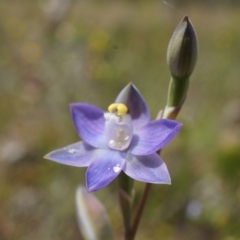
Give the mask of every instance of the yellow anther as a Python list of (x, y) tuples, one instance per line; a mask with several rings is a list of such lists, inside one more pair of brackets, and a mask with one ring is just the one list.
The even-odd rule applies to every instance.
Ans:
[(119, 103), (117, 109), (118, 110), (117, 114), (120, 116), (125, 115), (126, 114), (128, 110), (127, 106), (121, 103)]
[(121, 103), (114, 103), (112, 104), (108, 107), (108, 111), (112, 113), (116, 113), (118, 116), (122, 116), (126, 114), (128, 110), (127, 106)]
[(112, 113), (117, 113), (118, 109), (117, 111), (118, 104), (116, 103), (111, 104), (108, 108), (108, 111)]

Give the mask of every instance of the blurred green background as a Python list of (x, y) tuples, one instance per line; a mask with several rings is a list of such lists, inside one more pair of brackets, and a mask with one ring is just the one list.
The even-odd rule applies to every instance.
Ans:
[[(81, 239), (76, 221), (75, 204), (75, 189), (80, 184), (85, 185), (84, 175), (85, 169), (69, 167), (45, 160), (42, 156), (51, 151), (79, 140), (69, 114), (69, 102), (88, 102), (105, 109), (113, 102), (117, 94), (128, 82), (132, 82), (138, 87), (148, 104), (153, 118), (165, 106), (169, 79), (169, 73), (166, 64), (166, 49), (171, 36), (175, 28), (184, 15), (189, 15), (199, 38), (199, 57), (196, 68), (192, 76), (187, 99), (178, 119), (184, 124), (180, 134), (164, 150), (162, 155), (168, 166), (172, 179), (172, 186), (154, 185), (141, 222), (136, 240), (154, 239), (171, 240), (236, 240), (240, 239), (240, 77), (240, 9), (238, 1), (170, 1), (165, 5), (162, 1), (150, 0), (146, 1), (132, 0), (88, 0), (77, 1), (65, 0), (33, 1), (1, 0), (0, 9), (0, 240), (77, 240)], [(121, 239), (122, 229), (121, 218), (117, 204), (116, 183), (114, 182), (108, 187), (96, 193), (107, 208), (117, 239)], [(138, 197), (144, 185), (139, 182), (135, 184)]]

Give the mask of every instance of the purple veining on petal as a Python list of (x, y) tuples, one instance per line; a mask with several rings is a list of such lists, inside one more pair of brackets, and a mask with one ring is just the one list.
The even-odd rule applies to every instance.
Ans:
[(128, 108), (133, 121), (133, 125), (134, 129), (137, 129), (146, 124), (149, 122), (150, 118), (149, 112), (145, 101), (138, 90), (134, 85), (130, 83), (120, 92), (115, 101), (117, 103), (121, 103), (125, 104)]
[(125, 166), (123, 170), (128, 176), (136, 180), (150, 183), (163, 184), (171, 184), (171, 181), (169, 173), (165, 163), (163, 161), (158, 154), (154, 153), (146, 156), (134, 156), (130, 154), (128, 154)]
[(106, 186), (117, 177), (120, 173), (125, 164), (126, 153), (110, 150), (98, 150), (98, 154), (94, 156), (94, 159), (88, 168), (86, 174), (86, 183), (88, 191), (90, 192), (98, 190)]
[(172, 140), (179, 131), (182, 125), (182, 124), (176, 121), (164, 119), (160, 119), (162, 120), (157, 120), (149, 122), (148, 124), (139, 129), (133, 137), (131, 144), (128, 151), (132, 153), (134, 155), (146, 155), (151, 154), (161, 149)]
[(105, 136), (105, 120), (103, 115), (104, 113), (102, 110), (92, 105), (84, 103), (76, 103), (70, 105), (71, 112), (72, 118), (79, 136), (88, 144), (97, 148), (108, 148), (106, 143)]
[(93, 154), (94, 148), (81, 141), (70, 145), (66, 147), (58, 149), (47, 154), (44, 158), (63, 164), (78, 167), (84, 167), (89, 166), (89, 165), (91, 161), (91, 155)]

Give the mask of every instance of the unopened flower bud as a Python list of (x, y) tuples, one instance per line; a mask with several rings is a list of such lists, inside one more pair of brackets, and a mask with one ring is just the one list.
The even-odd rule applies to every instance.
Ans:
[(196, 63), (198, 51), (197, 37), (193, 26), (186, 15), (179, 24), (175, 30), (172, 36), (168, 46), (167, 55), (167, 62), (170, 69), (171, 75), (176, 78), (188, 78), (192, 73)]

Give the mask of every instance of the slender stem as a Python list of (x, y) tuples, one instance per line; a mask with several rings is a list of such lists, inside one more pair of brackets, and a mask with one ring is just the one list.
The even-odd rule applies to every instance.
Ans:
[(123, 219), (124, 227), (124, 231), (125, 239), (128, 240), (127, 236), (130, 235), (131, 231), (131, 227), (132, 209), (132, 196), (133, 180), (126, 175), (126, 174), (122, 172), (119, 176), (118, 181), (118, 192), (120, 207)]
[(181, 78), (183, 79), (176, 78), (172, 76), (170, 80), (169, 88), (168, 93), (167, 107), (173, 107), (182, 106), (183, 103), (186, 97), (187, 92), (189, 84), (189, 78)]
[[(185, 100), (189, 82), (189, 79), (177, 79), (173, 77), (172, 76), (170, 83), (168, 101), (167, 107), (165, 108), (164, 112), (161, 111), (158, 115), (156, 119), (160, 119), (162, 118), (175, 120)], [(143, 211), (147, 201), (152, 184), (150, 183), (146, 183), (145, 187), (142, 194), (141, 198), (137, 207), (135, 213), (132, 217), (131, 225), (129, 227), (129, 221), (125, 220), (125, 240), (134, 240), (141, 218)], [(123, 209), (125, 208), (125, 218), (129, 217), (128, 209), (129, 210), (131, 209), (126, 207), (127, 206), (121, 208)], [(161, 151), (162, 150), (160, 150), (156, 152), (160, 155)], [(121, 199), (121, 194), (120, 196), (120, 201)]]
[[(136, 234), (141, 218), (146, 202), (148, 198), (149, 194), (152, 184), (150, 183), (146, 183), (145, 187), (138, 206), (137, 206), (135, 214), (132, 219), (131, 231), (129, 231), (128, 235), (125, 235), (125, 240), (134, 240)], [(179, 106), (174, 108), (170, 108), (171, 111), (166, 111), (168, 112), (163, 113), (163, 118), (170, 119), (176, 119), (177, 116), (180, 110), (182, 105), (180, 104)], [(158, 119), (162, 118), (162, 114), (159, 114), (156, 119)], [(156, 152), (160, 155), (161, 151), (161, 148), (160, 150)], [(167, 108), (166, 108), (165, 111), (169, 109)], [(183, 104), (184, 100), (184, 98), (182, 102)]]
[(118, 190), (119, 201), (122, 215), (123, 219), (125, 233), (123, 234), (127, 235), (130, 231), (131, 233), (131, 209), (130, 198), (120, 187)]
[(141, 218), (144, 208), (146, 204), (147, 199), (149, 195), (150, 190), (152, 185), (151, 183), (146, 183), (144, 190), (142, 195), (138, 207), (137, 205), (136, 213), (133, 217), (132, 224), (131, 238), (127, 239), (130, 240), (134, 240), (136, 234)]

